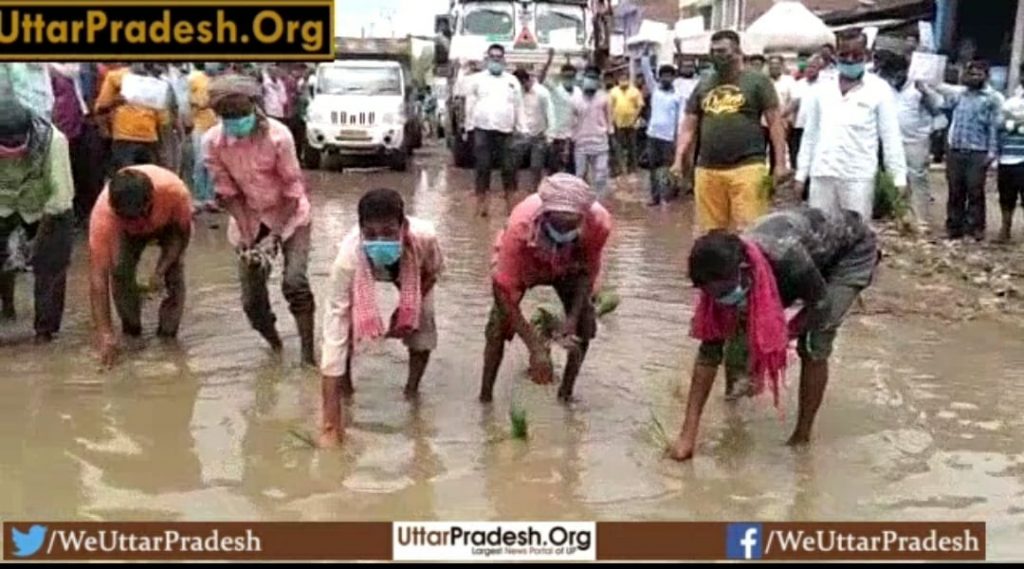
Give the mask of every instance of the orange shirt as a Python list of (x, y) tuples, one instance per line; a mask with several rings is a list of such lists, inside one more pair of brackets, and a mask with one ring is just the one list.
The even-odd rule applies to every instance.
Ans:
[(209, 89), (210, 78), (206, 73), (198, 70), (192, 72), (188, 78), (190, 104), (193, 112), (193, 122), (195, 130), (200, 133), (204, 133), (217, 123), (218, 119), (214, 111), (210, 108)]
[(94, 269), (98, 267), (108, 271), (117, 265), (121, 235), (142, 238), (152, 237), (164, 230), (175, 226), (186, 234), (190, 234), (192, 223), (192, 200), (189, 190), (182, 180), (172, 172), (156, 165), (141, 165), (130, 167), (147, 175), (153, 184), (152, 211), (146, 219), (126, 223), (114, 213), (109, 201), (109, 189), (105, 188), (98, 198), (90, 217), (89, 238), (90, 262)]
[(603, 251), (613, 227), (611, 214), (602, 206), (595, 202), (585, 217), (578, 243), (558, 253), (551, 252), (540, 244), (531, 242), (536, 229), (536, 223), (542, 204), (538, 194), (533, 194), (518, 204), (509, 217), (506, 227), (496, 238), (492, 263), (492, 282), (518, 301), (526, 291), (534, 286), (552, 284), (574, 272), (584, 272), (589, 278), (593, 292), (598, 291), (603, 267)]
[[(126, 103), (119, 106), (113, 110), (111, 131), (112, 139), (147, 143), (157, 142), (160, 122), (168, 122), (169, 116), (162, 116), (160, 112), (152, 109)], [(105, 77), (95, 104), (97, 110), (110, 104), (115, 97), (120, 94), (123, 77), (131, 71), (129, 66), (109, 71)]]

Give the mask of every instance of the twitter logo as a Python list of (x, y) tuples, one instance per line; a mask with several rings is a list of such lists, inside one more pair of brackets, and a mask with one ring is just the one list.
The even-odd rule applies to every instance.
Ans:
[(44, 544), (46, 536), (48, 530), (46, 526), (40, 525), (34, 525), (25, 533), (19, 531), (12, 526), (11, 529), (11, 538), (15, 548), (14, 555), (21, 558), (30, 557), (36, 554)]

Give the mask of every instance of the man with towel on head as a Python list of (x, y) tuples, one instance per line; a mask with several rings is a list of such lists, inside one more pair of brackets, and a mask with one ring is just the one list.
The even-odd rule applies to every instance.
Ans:
[(314, 324), (315, 304), (307, 273), (311, 236), (310, 205), (291, 133), (285, 125), (264, 115), (256, 103), (261, 94), (260, 82), (246, 75), (224, 75), (212, 80), (210, 87), (211, 106), (221, 119), (221, 123), (209, 128), (203, 139), (203, 156), (213, 181), (217, 198), (232, 217), (227, 236), (239, 253), (243, 308), (253, 328), (265, 338), (276, 353), (283, 349), (268, 295), (267, 284), (273, 262), (279, 251), (283, 253), (284, 263), (282, 291), (296, 322), (301, 343), (301, 362), (314, 366)]
[[(433, 288), (444, 268), (444, 261), (433, 224), (425, 220), (406, 215), (402, 196), (392, 189), (375, 189), (364, 194), (358, 205), (358, 223), (343, 240), (331, 271), (328, 300), (324, 316), (321, 364), (323, 415), (320, 444), (325, 447), (334, 446), (342, 440), (344, 433), (341, 396), (352, 396), (351, 364), (354, 347), (365, 342), (385, 338), (401, 338), (409, 350), (410, 357), (405, 394), (408, 399), (415, 399), (432, 350), (437, 346)], [(399, 290), (399, 303), (386, 330), (379, 313), (375, 288), (375, 281), (395, 283)]]
[(46, 119), (27, 109), (16, 98), (10, 81), (0, 84), (0, 313), (0, 319), (11, 320), (15, 319), (14, 296), (16, 271), (32, 270), (34, 274), (35, 333), (37, 342), (49, 342), (60, 329), (64, 310), (67, 271), (72, 249), (74, 188), (67, 138)]
[(590, 340), (596, 335), (596, 315), (592, 297), (597, 289), (602, 271), (603, 251), (612, 229), (611, 214), (595, 200), (595, 195), (583, 180), (570, 174), (556, 174), (544, 179), (536, 193), (528, 197), (513, 210), (505, 229), (497, 238), (492, 270), (492, 279), (495, 302), (488, 319), (480, 400), (486, 404), (492, 400), (494, 384), (504, 355), (505, 343), (517, 335), (525, 342), (530, 352), (530, 377), (537, 384), (550, 384), (553, 380), (552, 362), (541, 338), (523, 315), (519, 305), (526, 291), (536, 286), (547, 285), (554, 287), (563, 304), (566, 316), (559, 340), (570, 351), (558, 398), (566, 403), (571, 400), (574, 384), (587, 352)]

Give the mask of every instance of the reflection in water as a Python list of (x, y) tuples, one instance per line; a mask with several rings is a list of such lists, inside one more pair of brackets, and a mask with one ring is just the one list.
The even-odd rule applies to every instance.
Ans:
[[(299, 367), (291, 319), (281, 318), (287, 350), (280, 360), (266, 350), (241, 313), (233, 255), (220, 228), (200, 223), (188, 257), (189, 304), (177, 347), (154, 340), (155, 305), (146, 307), (147, 338), (113, 373), (99, 374), (90, 349), (85, 255), (80, 246), (70, 275), (67, 326), (57, 345), (40, 348), (17, 340), (30, 336), (30, 286), (19, 289), (20, 322), (0, 331), (0, 517), (47, 519), (256, 519), (279, 520), (504, 519), (731, 519), (798, 520), (959, 519), (988, 521), (990, 557), (1005, 558), (1024, 554), (1018, 538), (1024, 523), (1024, 356), (1019, 347), (1020, 330), (981, 321), (953, 328), (934, 322), (874, 316), (853, 316), (838, 340), (831, 382), (813, 446), (797, 453), (783, 446), (795, 415), (795, 368), (783, 422), (764, 400), (727, 407), (716, 388), (708, 409), (699, 455), (692, 464), (678, 465), (662, 459), (661, 450), (648, 435), (654, 414), (674, 435), (682, 406), (673, 393), (686, 382), (696, 347), (687, 335), (692, 293), (683, 273), (693, 228), (687, 207), (650, 212), (632, 195), (612, 205), (617, 220), (604, 278), (624, 299), (618, 311), (604, 320), (578, 382), (579, 403), (568, 409), (556, 404), (554, 391), (525, 381), (526, 351), (518, 342), (509, 349), (492, 408), (476, 403), (490, 287), (487, 276), (493, 239), (503, 220), (472, 218), (471, 172), (445, 168), (438, 150), (432, 148), (407, 175), (381, 171), (309, 172), (316, 217), (310, 275), (321, 296), (338, 242), (355, 221), (355, 203), (363, 190), (391, 186), (407, 197), (410, 213), (436, 221), (449, 268), (437, 290), (440, 345), (424, 378), (421, 403), (412, 406), (401, 398), (408, 356), (400, 343), (382, 344), (356, 361), (356, 393), (347, 444), (337, 452), (313, 452), (288, 432), (315, 430), (319, 401), (317, 375)], [(528, 412), (531, 434), (528, 442), (509, 440), (508, 405), (514, 397)], [(530, 292), (523, 307), (554, 300), (549, 290)], [(381, 286), (383, 304), (396, 303), (394, 288)], [(282, 298), (272, 293), (278, 315), (287, 314)]]

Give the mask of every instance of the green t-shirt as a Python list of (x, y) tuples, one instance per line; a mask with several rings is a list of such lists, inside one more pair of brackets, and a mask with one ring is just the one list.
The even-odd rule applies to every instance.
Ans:
[(697, 160), (698, 166), (709, 168), (726, 168), (765, 160), (767, 143), (761, 120), (764, 112), (779, 107), (778, 97), (773, 84), (767, 75), (751, 71), (742, 71), (735, 83), (725, 83), (716, 72), (702, 80), (691, 96), (687, 104), (687, 113), (697, 115), (700, 120), (699, 154)]

